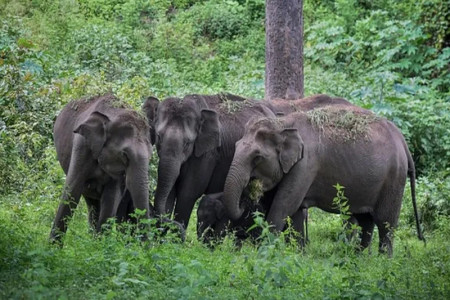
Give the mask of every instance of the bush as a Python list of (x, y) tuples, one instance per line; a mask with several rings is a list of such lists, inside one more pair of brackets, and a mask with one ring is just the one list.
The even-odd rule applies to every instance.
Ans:
[(442, 91), (447, 91), (450, 84), (450, 75), (447, 67), (450, 62), (450, 52), (449, 48), (438, 49), (428, 45), (430, 36), (424, 32), (424, 28), (412, 19), (399, 20), (391, 18), (389, 12), (382, 10), (374, 10), (366, 17), (355, 19), (347, 17), (342, 19), (337, 17), (318, 22), (309, 27), (305, 28), (305, 47), (304, 52), (305, 58), (314, 63), (336, 70), (344, 68), (357, 75), (359, 71), (383, 71), (398, 72), (407, 77), (419, 77), (429, 80), (431, 87), (436, 88)]
[(71, 68), (81, 69), (83, 71), (104, 71), (109, 79), (121, 79), (126, 66), (133, 54), (133, 46), (128, 36), (123, 34), (116, 28), (108, 26), (104, 24), (87, 24), (87, 25), (73, 31), (66, 43), (65, 53), (67, 57), (62, 57), (65, 61), (69, 56), (72, 63), (77, 64)]
[(396, 106), (395, 116), (396, 120), (403, 120), (399, 125), (407, 140), (415, 162), (419, 175), (429, 171), (450, 170), (450, 113), (448, 109), (450, 102), (440, 98), (427, 98), (426, 99), (414, 98), (408, 101), (399, 103)]
[[(421, 225), (427, 236), (428, 235), (440, 228), (445, 219), (448, 219), (450, 215), (450, 192), (450, 171), (440, 171), (442, 172), (430, 173), (417, 179), (416, 184), (416, 195), (419, 214)], [(410, 189), (409, 183), (407, 183), (405, 190), (402, 212), (400, 218), (401, 221), (405, 222), (412, 232), (415, 227), (415, 219), (412, 205)], [(414, 231), (412, 234), (417, 235)]]
[(415, 162), (418, 176), (425, 174), (429, 171), (446, 170), (450, 169), (450, 137), (449, 133), (450, 123), (450, 114), (448, 108), (450, 99), (437, 91), (421, 84), (424, 81), (402, 79), (401, 74), (388, 72), (372, 72), (361, 78), (361, 87), (350, 93), (349, 98), (353, 101), (391, 120), (399, 127), (406, 139)]
[(192, 24), (196, 38), (205, 37), (211, 40), (220, 39), (231, 39), (237, 36), (245, 34), (248, 29), (250, 20), (248, 16), (245, 8), (235, 1), (231, 0), (225, 1), (209, 1), (203, 4), (196, 4), (187, 11), (179, 16), (182, 23), (188, 23)]
[(0, 35), (0, 104), (2, 108), (0, 112), (0, 151), (1, 155), (0, 160), (1, 189), (0, 193), (6, 193), (12, 190), (20, 190), (25, 179), (23, 174), (27, 170), (26, 165), (36, 163), (41, 156), (51, 137), (51, 127), (53, 123), (55, 100), (47, 98), (49, 91), (43, 87), (49, 80), (51, 73), (47, 73), (48, 69), (49, 59), (43, 52), (35, 48), (33, 41), (24, 38), (25, 33), (21, 29), (19, 19), (3, 20)]
[(147, 0), (131, 0), (127, 1), (121, 0), (79, 0), (81, 12), (88, 18), (96, 18), (111, 21), (118, 21), (123, 23), (128, 26), (145, 26), (149, 24), (167, 11), (170, 5), (169, 1)]

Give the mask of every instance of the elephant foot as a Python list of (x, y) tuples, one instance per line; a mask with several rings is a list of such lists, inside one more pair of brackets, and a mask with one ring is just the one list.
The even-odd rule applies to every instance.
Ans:
[(62, 240), (63, 234), (63, 233), (57, 230), (53, 229), (52, 230), (50, 234), (49, 239), (50, 244), (55, 245), (56, 245), (62, 248), (63, 244)]
[(180, 223), (176, 221), (166, 218), (162, 218), (157, 221), (155, 228), (156, 228), (155, 233), (156, 231), (155, 237), (162, 242), (173, 241), (178, 241), (184, 243), (186, 236), (186, 232), (184, 226)]

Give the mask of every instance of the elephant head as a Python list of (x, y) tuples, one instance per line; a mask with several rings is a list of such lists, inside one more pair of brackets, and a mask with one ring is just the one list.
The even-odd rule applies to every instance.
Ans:
[[(73, 132), (84, 137), (85, 142), (90, 149), (93, 159), (97, 161), (100, 169), (113, 179), (121, 181), (124, 176), (125, 180), (125, 186), (131, 195), (133, 201), (134, 207), (146, 211), (147, 218), (151, 214), (148, 202), (148, 162), (151, 155), (152, 149), (148, 136), (149, 129), (145, 121), (134, 111), (123, 109), (115, 109), (113, 114), (110, 110), (104, 111), (100, 109), (91, 113)], [(99, 225), (100, 226), (104, 220), (100, 220)]]
[(158, 180), (155, 198), (155, 206), (157, 214), (164, 214), (170, 211), (166, 208), (167, 199), (173, 189), (180, 172), (183, 163), (187, 161), (190, 157), (200, 157), (206, 153), (214, 150), (220, 146), (220, 124), (218, 114), (213, 110), (208, 109), (206, 102), (200, 97), (192, 95), (182, 98), (168, 98), (161, 102), (148, 99), (144, 105), (147, 116), (154, 128), (155, 142), (159, 157), (158, 176)]
[(198, 239), (204, 242), (208, 242), (212, 240), (221, 238), (225, 235), (226, 231), (227, 225), (230, 220), (225, 213), (225, 209), (221, 201), (222, 193), (218, 193), (214, 194), (210, 194), (206, 195), (200, 200), (199, 205), (197, 211), (197, 233)]
[(133, 177), (137, 177), (136, 173), (143, 173), (139, 175), (144, 175), (143, 168), (136, 169), (132, 168), (140, 165), (143, 161), (147, 163), (152, 151), (150, 143), (146, 134), (149, 130), (147, 124), (142, 120), (140, 120), (137, 114), (133, 112), (124, 110), (123, 112), (110, 118), (105, 114), (99, 111), (95, 111), (82, 123), (74, 131), (85, 138), (86, 143), (91, 150), (93, 158), (97, 160), (101, 168), (110, 176), (115, 178), (124, 174)]
[(90, 223), (100, 232), (103, 223), (110, 217), (116, 216), (122, 193), (126, 189), (132, 198), (134, 207), (146, 211), (146, 218), (150, 216), (150, 207), (148, 199), (148, 163), (152, 150), (148, 134), (149, 130), (147, 122), (137, 112), (121, 107), (116, 97), (110, 94), (87, 99), (76, 100), (66, 105), (56, 119), (54, 127), (54, 141), (59, 162), (67, 176), (61, 202), (56, 215), (50, 237), (54, 241), (59, 241), (62, 235), (67, 229), (67, 223), (79, 201), (82, 194), (88, 203)]
[(246, 187), (252, 179), (258, 179), (262, 184), (262, 192), (271, 191), (281, 180), (297, 161), (301, 160), (303, 156), (303, 141), (297, 130), (293, 128), (284, 128), (276, 118), (261, 118), (249, 120), (243, 138), (236, 143), (236, 149), (230, 169), (225, 183), (223, 201), (226, 211), (229, 217), (234, 220), (238, 219), (243, 213), (245, 208), (240, 203), (241, 195)]

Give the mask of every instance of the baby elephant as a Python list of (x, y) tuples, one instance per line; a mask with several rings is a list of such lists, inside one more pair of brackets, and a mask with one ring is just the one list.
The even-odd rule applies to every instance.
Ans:
[(251, 226), (254, 225), (254, 213), (259, 212), (264, 213), (264, 209), (262, 205), (257, 203), (252, 203), (238, 220), (232, 222), (225, 213), (225, 209), (222, 203), (222, 193), (217, 193), (213, 194), (207, 194), (201, 198), (197, 212), (197, 233), (199, 240), (208, 243), (214, 241), (219, 241), (224, 238), (228, 231), (233, 231), (238, 242), (251, 237), (255, 238), (259, 236), (259, 231), (257, 227), (248, 232)]
[[(94, 228), (99, 231), (108, 218), (116, 216), (120, 202), (126, 189), (132, 198), (133, 207), (145, 211), (144, 217), (149, 218), (150, 212), (148, 182), (148, 165), (152, 150), (149, 138), (149, 127), (147, 121), (135, 111), (125, 108), (115, 96), (111, 94), (71, 102), (65, 106), (57, 118), (54, 125), (54, 140), (58, 159), (66, 175), (66, 180), (60, 204), (54, 220), (49, 239), (54, 242), (60, 242), (62, 235), (67, 231), (67, 224), (79, 202), (81, 194), (86, 201), (89, 211), (89, 221)], [(119, 209), (127, 212), (127, 206)]]
[[(257, 202), (252, 201), (248, 199), (243, 200), (247, 205), (243, 214), (238, 220), (233, 221), (226, 215), (224, 206), (222, 202), (223, 193), (217, 193), (204, 195), (199, 203), (197, 214), (197, 231), (198, 239), (205, 243), (209, 243), (213, 241), (219, 241), (224, 238), (227, 232), (233, 231), (237, 241), (240, 242), (248, 238), (256, 239), (261, 233), (261, 228), (254, 228), (249, 230), (254, 224), (254, 217), (257, 212), (265, 214), (270, 206), (270, 201), (272, 196), (269, 192)], [(307, 208), (300, 209), (298, 214), (293, 217), (293, 226), (296, 231), (300, 233), (298, 237), (300, 245), (304, 246), (308, 239), (307, 228)]]

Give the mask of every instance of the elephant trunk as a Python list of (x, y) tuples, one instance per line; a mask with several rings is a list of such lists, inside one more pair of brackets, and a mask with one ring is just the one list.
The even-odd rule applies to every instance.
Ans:
[(132, 198), (134, 207), (141, 210), (145, 210), (145, 218), (149, 219), (152, 214), (153, 216), (153, 210), (149, 203), (148, 176), (148, 166), (149, 156), (146, 152), (145, 155), (138, 155), (136, 158), (131, 160), (130, 164), (126, 173), (126, 187), (130, 193)]
[(160, 159), (158, 169), (158, 179), (156, 191), (155, 196), (155, 207), (157, 215), (163, 215), (167, 213), (171, 213), (172, 208), (167, 208), (167, 201), (171, 192), (173, 189), (180, 172), (181, 166), (181, 160), (177, 160), (176, 158), (171, 158), (164, 155)]
[(246, 171), (242, 166), (246, 165), (234, 160), (231, 166), (225, 182), (223, 197), (223, 203), (227, 214), (232, 220), (236, 220), (240, 218), (244, 212), (244, 208), (240, 206), (240, 201), (243, 191), (248, 184), (250, 179), (250, 173)]

